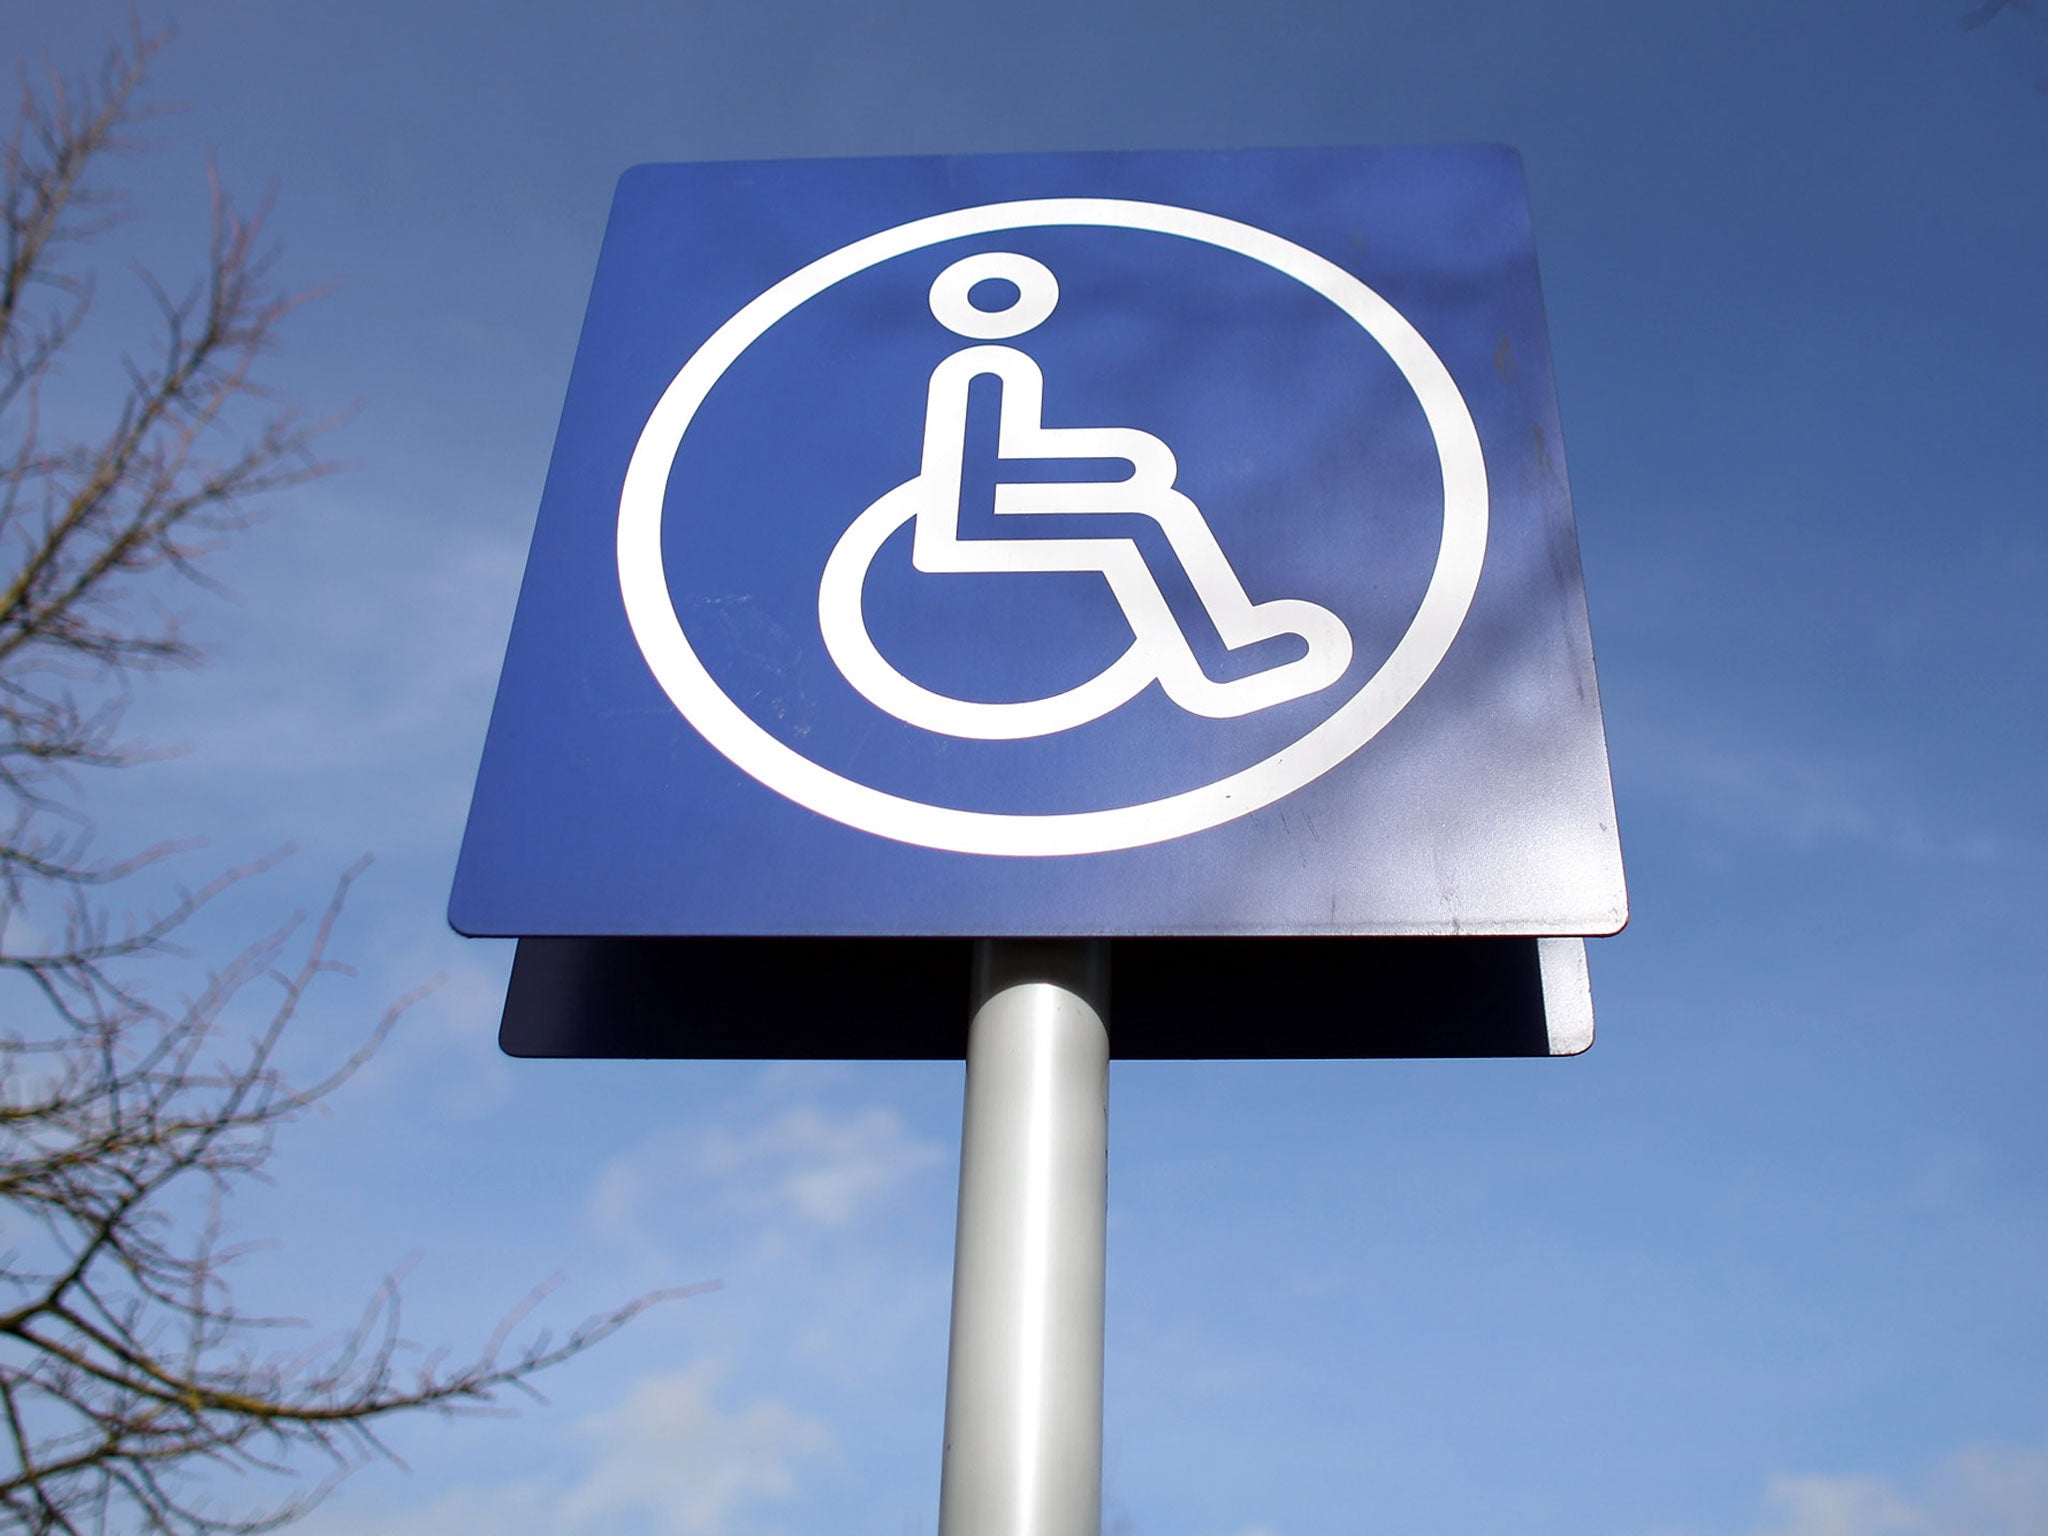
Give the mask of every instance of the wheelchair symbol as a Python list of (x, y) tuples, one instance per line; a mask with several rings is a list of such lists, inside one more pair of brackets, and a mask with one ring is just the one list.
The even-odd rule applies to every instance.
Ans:
[[(810, 261), (750, 299), (702, 342), (667, 385), (640, 432), (621, 487), (615, 545), (621, 597), (634, 642), (661, 688), (690, 725), (741, 771), (795, 803), (845, 825), (914, 845), (967, 854), (1043, 858), (1134, 848), (1188, 835), (1244, 817), (1311, 783), (1356, 753), (1415, 698), (1457, 638), (1477, 588), (1487, 545), (1488, 479), (1476, 427), (1455, 381), (1422, 334), (1373, 289), (1326, 257), (1262, 228), (1174, 204), (1071, 196), (986, 204), (935, 213), (868, 234)], [(1356, 327), (1400, 372), (1425, 418), (1442, 478), (1441, 537), (1428, 586), (1399, 641), (1364, 680), (1353, 680), (1299, 736), (1247, 766), (1153, 799), (1127, 800), (1113, 781), (1094, 808), (1031, 813), (934, 803), (887, 791), (814, 759), (751, 716), (718, 682), (686, 632), (670, 591), (662, 529), (678, 454), (708, 395), (747, 349), (784, 319), (860, 272), (948, 241), (1048, 228), (1139, 232), (1237, 254), (1321, 297), (1339, 321)], [(1352, 664), (1352, 636), (1329, 611), (1300, 599), (1250, 600), (1195, 503), (1175, 488), (1176, 459), (1161, 439), (1133, 428), (1049, 429), (1042, 425), (1043, 374), (1031, 356), (998, 343), (1042, 324), (1058, 302), (1058, 283), (1044, 266), (1012, 252), (990, 252), (948, 266), (930, 291), (933, 314), (971, 344), (943, 359), (929, 378), (925, 443), (918, 475), (876, 500), (839, 533), (818, 588), (818, 615), (828, 652), (853, 688), (890, 714), (939, 734), (985, 741), (1021, 740), (1070, 729), (1107, 714), (1157, 680), (1169, 699), (1200, 717), (1232, 719), (1331, 688)], [(905, 678), (875, 648), (861, 608), (866, 576), (880, 549), (904, 523), (913, 523), (912, 564), (919, 572), (1099, 571), (1133, 631), (1132, 646), (1094, 679), (1047, 698), (995, 704), (947, 697)], [(1130, 538), (1023, 538), (1035, 514), (1137, 514), (1155, 523), (1227, 647), (1292, 634), (1307, 653), (1248, 676), (1218, 682), (1203, 673), (1139, 548)], [(1123, 480), (998, 485), (993, 509), (1020, 537), (961, 537), (959, 511), (968, 383), (987, 374), (1001, 386), (998, 457), (1123, 459), (1132, 469)], [(1003, 310), (977, 309), (968, 292), (988, 277), (1009, 280), (1019, 297)]]
[[(1324, 690), (1344, 674), (1354, 654), (1351, 633), (1333, 613), (1304, 599), (1251, 601), (1196, 503), (1175, 488), (1177, 461), (1165, 441), (1128, 427), (1048, 428), (1042, 424), (1043, 374), (1034, 359), (1012, 346), (967, 345), (943, 359), (929, 378), (921, 471), (868, 506), (843, 533), (824, 566), (817, 611), (826, 648), (845, 679), (874, 705), (910, 724), (960, 739), (1013, 740), (1051, 735), (1089, 723), (1128, 703), (1156, 679), (1172, 702), (1198, 716), (1222, 720), (1246, 715)], [(863, 600), (867, 571), (891, 535), (913, 522), (912, 565), (921, 573), (1101, 572), (1133, 633), (1131, 646), (1093, 678), (1055, 695), (1016, 702), (968, 701), (933, 691), (904, 676), (876, 647), (866, 625)], [(1219, 682), (1206, 674), (1136, 541), (1123, 535), (1031, 537), (1025, 520), (1037, 515), (1140, 515), (1156, 522), (1218, 635), (1231, 651), (1290, 634), (1306, 644), (1305, 654), (1255, 673)], [(1044, 264), (1017, 253), (991, 252), (955, 261), (931, 285), (933, 316), (956, 334), (985, 343), (1020, 335), (1045, 321), (1058, 302), (1057, 280)], [(1017, 537), (961, 537), (959, 529), (969, 386), (986, 375), (1000, 384), (998, 460), (1122, 460), (1132, 467), (1126, 479), (1013, 483), (997, 481), (993, 514), (1019, 522)], [(990, 279), (1012, 284), (1017, 298), (1000, 310), (976, 307), (969, 292)]]

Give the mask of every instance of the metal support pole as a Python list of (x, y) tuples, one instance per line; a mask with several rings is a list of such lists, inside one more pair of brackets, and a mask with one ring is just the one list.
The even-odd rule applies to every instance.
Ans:
[(969, 1038), (939, 1526), (940, 1536), (1099, 1536), (1105, 1271), (1108, 945), (1102, 941), (1003, 941), (977, 943), (975, 1005)]

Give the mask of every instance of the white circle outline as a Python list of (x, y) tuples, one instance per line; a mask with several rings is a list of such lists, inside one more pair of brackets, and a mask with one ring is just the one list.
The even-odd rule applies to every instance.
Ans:
[[(1327, 259), (1279, 236), (1227, 218), (1169, 205), (1119, 199), (1049, 198), (990, 204), (931, 215), (861, 238), (809, 263), (748, 302), (710, 336), (677, 373), (650, 414), (629, 462), (621, 492), (616, 546), (622, 598), (630, 627), (653, 676), (688, 722), (734, 765), (775, 792), (833, 821), (904, 843), (960, 853), (1023, 857), (1066, 856), (1147, 846), (1212, 828), (1265, 807), (1312, 782), (1363, 747), (1414, 698), (1447, 653), (1469, 611), (1483, 563), (1488, 525), (1488, 482), (1476, 426), (1449, 371), (1414, 327), (1377, 293)], [(1037, 815), (966, 810), (926, 804), (844, 778), (783, 744), (747, 716), (718, 686), (686, 638), (670, 598), (660, 545), (667, 483), (684, 434), (713, 386), (754, 341), (800, 305), (873, 265), (948, 240), (1018, 229), (1060, 226), (1125, 228), (1174, 235), (1242, 254), (1306, 285), (1351, 318), (1385, 351), (1417, 397), (1436, 443), (1444, 488), (1444, 522), (1437, 562), (1413, 621), (1386, 661), (1351, 698), (1293, 744), (1220, 780), (1152, 801), (1100, 810)]]
[[(1031, 257), (1011, 252), (988, 252), (961, 258), (941, 272), (929, 288), (928, 302), (933, 316), (954, 333), (978, 340), (1006, 339), (1030, 331), (1050, 316), (1058, 302), (1058, 284), (1052, 271)], [(1018, 290), (1016, 300), (1000, 309), (988, 310), (974, 305), (969, 294), (978, 283), (993, 280), (1008, 282)]]

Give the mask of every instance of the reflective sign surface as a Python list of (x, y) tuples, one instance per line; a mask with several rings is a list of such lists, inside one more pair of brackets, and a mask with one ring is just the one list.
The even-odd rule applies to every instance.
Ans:
[(1496, 147), (652, 166), (622, 179), (556, 446), (450, 910), (458, 929), (491, 934), (1601, 933), (1626, 918), (1606, 765), (1520, 163)]

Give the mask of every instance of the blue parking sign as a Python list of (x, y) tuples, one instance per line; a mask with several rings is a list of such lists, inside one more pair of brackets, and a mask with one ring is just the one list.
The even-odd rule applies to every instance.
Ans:
[(1627, 908), (1520, 161), (1497, 146), (974, 157), (643, 166), (621, 178), (563, 413), (450, 904), (453, 925), (475, 935), (1600, 934), (1620, 928)]

